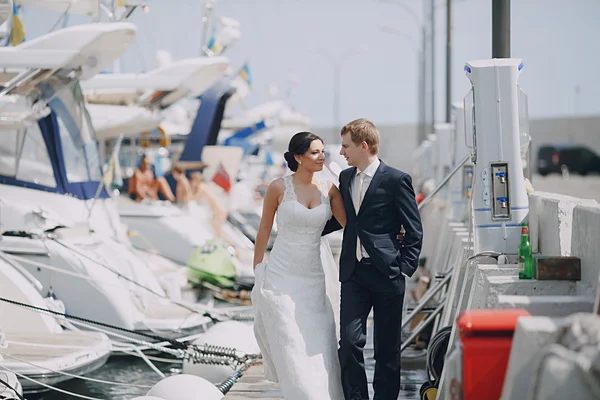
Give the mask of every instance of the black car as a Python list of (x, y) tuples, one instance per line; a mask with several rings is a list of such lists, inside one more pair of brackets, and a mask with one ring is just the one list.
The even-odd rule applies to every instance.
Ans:
[(562, 173), (565, 168), (570, 173), (574, 173), (582, 175), (586, 175), (590, 173), (600, 173), (600, 157), (593, 151), (586, 146), (574, 145), (565, 145), (563, 146), (549, 145), (539, 147), (538, 154), (537, 171), (540, 175), (544, 176), (550, 173)]

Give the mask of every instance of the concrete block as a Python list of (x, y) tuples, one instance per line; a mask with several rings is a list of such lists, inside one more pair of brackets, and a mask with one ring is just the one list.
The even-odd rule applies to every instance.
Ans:
[(430, 261), (435, 252), (438, 244), (441, 222), (445, 221), (441, 212), (434, 199), (433, 201), (422, 209), (421, 216), (424, 234), (423, 239), (423, 244), (421, 253), (423, 257), (427, 257)]
[(571, 296), (575, 294), (577, 290), (577, 286), (576, 282), (570, 281), (547, 281), (527, 280), (519, 279), (518, 276), (488, 276), (487, 283), (489, 287), (483, 290), (487, 290), (487, 296), (485, 304), (481, 304), (481, 308), (495, 308), (498, 301), (498, 296), (503, 295), (522, 295), (533, 296), (548, 295)]
[(467, 309), (477, 309), (484, 308), (488, 297), (489, 286), (488, 278), (495, 276), (518, 276), (518, 269), (517, 265), (513, 264), (498, 265), (494, 264), (479, 264), (475, 271), (468, 302)]
[(540, 207), (543, 197), (535, 193), (528, 196), (529, 202), (529, 207), (528, 222), (530, 241), (532, 248), (533, 253), (539, 253), (539, 211)]
[(469, 234), (466, 227), (453, 227), (451, 230), (451, 234), (446, 253), (443, 262), (446, 267), (450, 267), (455, 265), (457, 256), (461, 254), (462, 250), (462, 245), (461, 238), (468, 238)]
[[(454, 322), (460, 312), (468, 309), (468, 304), (476, 270), (479, 263), (483, 264), (495, 261), (493, 258), (487, 257), (481, 257), (469, 260), (466, 264), (464, 275), (461, 282), (459, 282), (457, 287), (458, 299), (453, 301), (453, 309), (452, 313), (449, 317), (453, 327), (450, 338), (450, 343), (455, 343), (457, 335), (456, 329), (456, 325)], [(468, 255), (464, 260), (473, 255), (473, 251), (472, 247), (464, 249)]]
[(454, 399), (456, 397), (451, 392), (456, 390), (457, 387), (462, 389), (462, 353), (459, 348), (455, 348), (447, 353), (442, 374), (438, 388), (438, 392), (436, 400)]
[(599, 315), (600, 317), (600, 276), (596, 287), (596, 296), (594, 308), (594, 314)]
[(592, 312), (593, 306), (593, 299), (585, 296), (554, 296), (550, 295), (538, 296), (504, 295), (499, 295), (496, 308), (503, 309), (524, 309), (534, 316), (565, 317), (577, 313), (584, 312), (588, 313)]
[(462, 228), (451, 228), (447, 238), (443, 244), (443, 251), (440, 252), (438, 272), (443, 272), (454, 266), (461, 261), (458, 257), (462, 254), (462, 243), (457, 243), (457, 237), (468, 237), (468, 233)]
[(576, 206), (583, 205), (597, 205), (596, 200), (581, 199), (568, 196), (560, 195), (553, 193), (537, 192), (529, 196), (530, 202), (530, 223), (533, 234), (532, 250), (547, 256), (566, 256), (571, 255), (571, 245), (573, 221), (573, 211)]
[(459, 236), (455, 241), (456, 245), (458, 242), (462, 248), (460, 252), (455, 257), (453, 263), (454, 264), (453, 275), (451, 279), (448, 292), (446, 305), (442, 313), (441, 324), (442, 327), (447, 326), (453, 323), (456, 317), (456, 311), (461, 292), (465, 279), (467, 267), (463, 262), (468, 256), (468, 238), (462, 237)]
[(560, 328), (566, 324), (566, 319), (562, 318), (534, 317), (520, 317), (517, 323), (514, 335), (505, 378), (501, 400), (527, 399), (531, 397), (533, 379), (541, 361), (541, 355), (544, 348), (557, 341), (560, 334)]
[(556, 342), (545, 349), (537, 375), (536, 383), (535, 400), (559, 400), (566, 399), (589, 400), (596, 400), (600, 398), (600, 320), (597, 316), (585, 313), (580, 313), (569, 318), (569, 324), (562, 329), (560, 337)]
[(586, 367), (590, 360), (583, 361), (582, 358), (585, 358), (581, 353), (567, 349), (559, 345), (552, 345), (547, 349), (537, 377), (537, 385), (533, 399), (538, 400), (562, 400), (566, 399), (589, 400), (598, 400), (600, 397), (600, 380), (597, 374), (594, 370), (597, 366)]
[(595, 296), (597, 291), (599, 275), (600, 265), (600, 205), (593, 206), (576, 206), (573, 213), (573, 226), (577, 228), (572, 231), (572, 255), (579, 257), (581, 260), (581, 280), (578, 294), (585, 295)]
[(446, 271), (448, 268), (448, 259), (453, 240), (455, 236), (455, 231), (462, 231), (466, 230), (463, 223), (449, 222), (444, 221), (441, 225), (441, 229), (437, 228), (440, 232), (438, 239), (436, 248), (431, 259), (430, 264), (428, 261), (428, 269), (434, 274), (440, 273)]
[(452, 243), (450, 247), (449, 255), (448, 260), (448, 266), (455, 266), (462, 260), (463, 250), (469, 245), (468, 238), (468, 232), (457, 232), (452, 239)]

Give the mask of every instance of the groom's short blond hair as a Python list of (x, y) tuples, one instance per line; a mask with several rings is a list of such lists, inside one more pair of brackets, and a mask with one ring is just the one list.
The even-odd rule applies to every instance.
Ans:
[(364, 118), (360, 118), (352, 121), (345, 125), (341, 130), (341, 137), (348, 133), (351, 135), (352, 142), (359, 146), (363, 142), (368, 144), (371, 154), (376, 155), (379, 149), (379, 138), (380, 136), (378, 130), (372, 122)]

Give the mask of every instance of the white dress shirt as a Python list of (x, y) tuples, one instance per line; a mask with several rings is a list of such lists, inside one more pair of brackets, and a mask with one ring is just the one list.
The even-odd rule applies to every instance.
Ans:
[[(362, 190), (362, 198), (364, 202), (364, 197), (368, 189), (373, 177), (377, 170), (380, 164), (380, 160), (376, 158), (364, 171), (361, 171), (357, 167), (357, 173), (353, 178), (350, 187), (353, 202), (356, 213), (358, 213), (359, 209), (358, 205), (356, 202), (358, 198), (358, 193), (356, 193), (358, 186), (358, 176), (360, 172), (361, 172), (365, 175)], [(364, 246), (361, 246), (363, 258), (368, 258), (369, 256)]]

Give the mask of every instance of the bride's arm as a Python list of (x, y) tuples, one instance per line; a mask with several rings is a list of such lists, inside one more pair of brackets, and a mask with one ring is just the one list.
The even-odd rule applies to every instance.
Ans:
[(346, 224), (346, 215), (342, 197), (341, 193), (337, 187), (332, 183), (329, 192), (330, 202), (333, 215), (338, 222), (344, 228)]
[(266, 192), (263, 202), (263, 208), (262, 215), (255, 243), (253, 265), (254, 268), (263, 261), (264, 256), (269, 237), (273, 226), (274, 217), (281, 197), (283, 196), (284, 188), (282, 179), (277, 179), (270, 184)]

